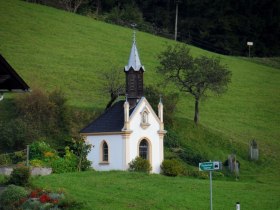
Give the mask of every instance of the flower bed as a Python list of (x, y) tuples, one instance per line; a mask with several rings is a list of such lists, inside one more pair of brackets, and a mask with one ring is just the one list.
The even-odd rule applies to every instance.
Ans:
[(0, 209), (3, 210), (19, 209), (24, 210), (38, 209), (43, 210), (54, 210), (75, 209), (79, 209), (82, 207), (82, 203), (77, 202), (71, 199), (65, 195), (63, 191), (53, 192), (55, 191), (36, 189), (31, 191), (21, 186), (9, 185), (3, 192), (0, 198)]
[(48, 191), (37, 189), (31, 192), (28, 197), (21, 200), (20, 203), (19, 207), (22, 209), (51, 209), (49, 208), (56, 209), (62, 209), (66, 207), (64, 204), (65, 197), (63, 192), (60, 192), (56, 193)]

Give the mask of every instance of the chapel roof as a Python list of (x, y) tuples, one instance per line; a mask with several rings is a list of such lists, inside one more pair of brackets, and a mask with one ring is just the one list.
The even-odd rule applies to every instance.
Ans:
[[(87, 126), (80, 131), (80, 133), (88, 133), (117, 132), (121, 132), (124, 125), (124, 108), (123, 106), (125, 101), (124, 100), (116, 102), (112, 107), (108, 109), (96, 119), (93, 121)], [(130, 108), (130, 115), (132, 113), (135, 107), (131, 109)]]
[(17, 91), (29, 91), (29, 87), (25, 82), (17, 73), (9, 64), (1, 54), (0, 55), (0, 92)]
[(138, 71), (142, 69), (144, 72), (145, 70), (145, 69), (143, 65), (141, 63), (139, 55), (136, 44), (136, 40), (135, 31), (134, 32), (133, 43), (132, 45), (130, 54), (127, 66), (125, 66), (124, 70), (127, 71), (128, 71), (132, 68), (134, 71)]

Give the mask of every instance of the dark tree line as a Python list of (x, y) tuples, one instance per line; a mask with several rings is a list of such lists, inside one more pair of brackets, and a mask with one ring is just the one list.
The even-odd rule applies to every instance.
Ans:
[[(255, 42), (252, 48), (252, 55), (257, 56), (280, 56), (280, 0), (225, 0), (160, 0), (59, 0), (28, 0), (36, 2), (58, 7), (70, 11), (69, 5), (73, 7), (71, 12), (77, 12), (81, 14), (91, 14), (104, 20), (122, 25), (128, 25), (134, 22), (138, 23), (138, 29), (172, 38), (174, 33), (175, 11), (177, 1), (178, 3), (179, 12), (178, 23), (178, 40), (190, 43), (205, 49), (219, 53), (245, 56), (248, 52), (247, 41)], [(77, 9), (77, 2), (79, 4)]]

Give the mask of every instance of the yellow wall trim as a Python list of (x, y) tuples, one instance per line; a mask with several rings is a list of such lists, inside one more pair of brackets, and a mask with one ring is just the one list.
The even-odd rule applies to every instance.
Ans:
[(127, 134), (131, 134), (132, 132), (130, 129), (129, 131), (125, 131), (113, 132), (104, 132), (88, 133), (83, 133), (80, 135), (85, 136), (93, 136), (108, 135), (114, 135), (121, 134), (119, 135)]

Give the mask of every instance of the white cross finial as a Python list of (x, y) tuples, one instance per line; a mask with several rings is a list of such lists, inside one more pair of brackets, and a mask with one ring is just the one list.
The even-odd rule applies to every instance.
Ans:
[(136, 32), (135, 27), (136, 29), (137, 24), (134, 23), (132, 24), (131, 25), (133, 29), (133, 41), (135, 44), (136, 40)]
[(136, 31), (134, 29), (133, 34), (133, 42), (136, 43)]

